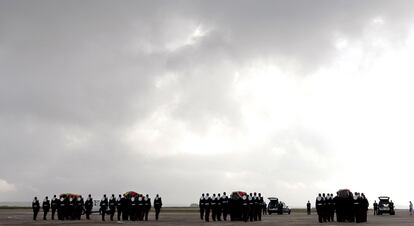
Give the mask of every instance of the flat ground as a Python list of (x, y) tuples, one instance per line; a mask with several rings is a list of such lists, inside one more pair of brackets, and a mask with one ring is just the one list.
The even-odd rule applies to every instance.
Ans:
[[(351, 225), (351, 223), (327, 223), (319, 224), (317, 221), (317, 215), (314, 213), (309, 216), (303, 211), (295, 211), (290, 214), (292, 215), (267, 215), (263, 217), (261, 222), (250, 222), (246, 223), (242, 222), (211, 222), (207, 223), (200, 220), (199, 215), (195, 210), (187, 209), (166, 208), (161, 212), (159, 221), (154, 221), (154, 212), (150, 213), (150, 221), (146, 222), (118, 222), (116, 221), (110, 222), (108, 217), (106, 222), (100, 221), (100, 216), (97, 214), (92, 215), (92, 218), (89, 222), (84, 219), (80, 221), (67, 221), (61, 222), (56, 220), (54, 221), (49, 220), (47, 221), (42, 220), (42, 212), (40, 212), (37, 221), (32, 221), (32, 213), (30, 209), (0, 209), (0, 225), (55, 225), (59, 224), (78, 225), (99, 225), (140, 224), (149, 226), (150, 225), (174, 226), (181, 225), (223, 225), (227, 226), (236, 225), (317, 225)], [(368, 217), (368, 222), (360, 225), (391, 225), (393, 226), (414, 225), (414, 215), (410, 216), (407, 211), (402, 210), (397, 212), (395, 216), (384, 215), (382, 216), (373, 216), (371, 211)]]

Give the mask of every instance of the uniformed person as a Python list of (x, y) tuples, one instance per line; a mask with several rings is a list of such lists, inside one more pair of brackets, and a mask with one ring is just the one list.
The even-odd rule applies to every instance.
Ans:
[(354, 218), (356, 223), (360, 223), (361, 221), (361, 208), (360, 197), (358, 193), (356, 191), (354, 195), (353, 199), (354, 197), (353, 208)]
[(112, 194), (111, 198), (110, 198), (108, 203), (109, 207), (110, 216), (110, 220), (113, 221), (113, 217), (115, 213), (116, 205), (116, 199), (114, 194)]
[(212, 219), (214, 221), (216, 221), (217, 211), (217, 201), (215, 193), (214, 193), (211, 199), (211, 202), (210, 207), (211, 205)]
[(311, 213), (311, 204), (309, 200), (308, 201), (306, 205), (307, 209), (307, 214), (310, 215)]
[(257, 194), (258, 193), (254, 192), (253, 199), (254, 203), (253, 208), (253, 220), (256, 221), (258, 220), (257, 212), (258, 210), (258, 199)]
[(37, 220), (37, 216), (40, 209), (40, 204), (37, 198), (38, 197), (34, 197), (34, 199), (32, 203), (33, 215), (33, 220), (37, 221), (35, 220)]
[(200, 219), (203, 220), (204, 215), (204, 211), (205, 207), (204, 204), (205, 200), (204, 193), (203, 193), (199, 200), (199, 205)]
[(123, 222), (128, 220), (128, 216), (130, 212), (130, 204), (131, 200), (124, 195), (121, 200), (122, 217)]
[(247, 197), (247, 195), (243, 195), (242, 198), (242, 218), (244, 222), (247, 222), (249, 218), (249, 201)]
[(141, 221), (143, 220), (144, 216), (144, 211), (145, 213), (144, 208), (145, 208), (144, 205), (144, 199), (142, 195), (141, 194), (138, 198), (138, 220)]
[(222, 207), (221, 196), (219, 192), (216, 198), (216, 210), (217, 220), (220, 221), (221, 221), (222, 209)]
[(206, 222), (209, 222), (210, 212), (212, 199), (209, 197), (209, 193), (207, 193), (206, 196), (204, 204), (205, 208), (205, 216), (204, 218)]
[(106, 196), (106, 194), (104, 194), (102, 200), (101, 198), (100, 206), (100, 210), (102, 217), (102, 221), (105, 221), (105, 216), (108, 206), (108, 200)]
[(223, 192), (223, 195), (221, 196), (221, 200), (220, 200), (222, 204), (223, 216), (223, 220), (226, 221), (227, 221), (227, 216), (229, 213), (229, 199), (227, 195), (226, 196), (226, 192)]
[(329, 203), (329, 210), (330, 208), (329, 214), (330, 222), (334, 222), (335, 210), (335, 206), (334, 197), (332, 193), (330, 194)]
[(151, 208), (151, 200), (148, 194), (147, 193), (144, 199), (144, 215), (145, 213), (144, 220), (147, 221), (148, 221), (148, 215)]
[(122, 210), (122, 200), (123, 198), (120, 193), (116, 201), (117, 213), (117, 220), (119, 221), (121, 220)]
[(74, 220), (76, 218), (75, 215), (75, 211), (76, 201), (72, 198), (74, 197), (70, 197), (69, 200), (68, 213), (68, 217), (70, 220)]
[(367, 215), (369, 204), (368, 200), (365, 196), (364, 193), (361, 193), (362, 209), (362, 222), (367, 222)]
[(131, 221), (136, 221), (137, 219), (137, 208), (138, 208), (137, 206), (138, 202), (137, 197), (132, 196), (129, 203), (129, 216)]
[(46, 196), (42, 204), (42, 208), (44, 213), (43, 218), (43, 220), (46, 220), (47, 213), (49, 212), (50, 208), (50, 202), (47, 196)]
[(85, 211), (86, 219), (89, 220), (90, 220), (90, 216), (92, 211), (93, 205), (93, 200), (91, 196), (91, 194), (89, 194), (87, 199), (85, 203)]
[(261, 197), (261, 193), (258, 193), (258, 197), (257, 210), (257, 217), (259, 221), (261, 221), (262, 215), (262, 206), (264, 201), (262, 195)]
[(321, 223), (323, 222), (323, 211), (322, 213), (323, 200), (321, 194), (319, 193), (316, 199), (315, 204), (318, 216), (318, 220), (320, 224)]
[(66, 216), (66, 208), (65, 199), (62, 197), (60, 197), (58, 209), (58, 219), (60, 220), (64, 220)]
[(378, 209), (378, 203), (375, 201), (374, 200), (373, 207), (374, 215), (377, 215)]
[(82, 196), (79, 196), (78, 198), (77, 196), (75, 209), (76, 211), (76, 218), (77, 220), (81, 220), (82, 213), (84, 209), (84, 201)]
[(56, 211), (57, 210), (59, 205), (59, 201), (56, 197), (56, 196), (55, 194), (51, 201), (51, 206), (52, 214), (51, 219), (54, 220), (54, 218)]
[(254, 202), (253, 195), (251, 192), (248, 197), (249, 211), (249, 217), (250, 221), (253, 221), (254, 217)]
[(155, 217), (156, 221), (157, 220), (159, 219), (159, 215), (162, 205), (162, 201), (161, 197), (157, 194), (154, 200)]

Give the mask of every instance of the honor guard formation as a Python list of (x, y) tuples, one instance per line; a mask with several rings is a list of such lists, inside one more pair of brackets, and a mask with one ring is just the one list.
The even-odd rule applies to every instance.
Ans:
[(336, 211), (336, 222), (354, 222), (359, 223), (367, 221), (367, 213), (369, 204), (367, 199), (363, 193), (359, 193), (357, 192), (353, 195), (348, 189), (344, 189), (338, 191), (336, 196), (334, 198), (333, 194), (327, 194), (323, 193), (318, 195), (315, 203), (318, 216), (318, 220), (320, 223), (327, 222), (333, 222), (335, 213)]
[[(51, 219), (54, 220), (57, 212), (57, 219), (62, 221), (67, 220), (81, 220), (83, 214), (87, 220), (90, 220), (90, 215), (95, 212), (100, 214), (103, 222), (105, 220), (105, 216), (109, 214), (109, 219), (113, 222), (115, 214), (118, 221), (148, 221), (148, 215), (151, 208), (151, 200), (148, 194), (143, 195), (132, 191), (124, 194), (123, 195), (119, 194), (117, 199), (113, 193), (109, 198), (104, 194), (101, 200), (93, 200), (92, 196), (89, 194), (85, 202), (81, 195), (68, 193), (61, 194), (58, 199), (55, 194), (51, 201), (46, 196), (42, 203), (43, 215), (43, 220), (47, 220), (47, 215), (50, 209), (52, 210)], [(162, 205), (162, 198), (157, 194), (153, 202), (153, 206), (155, 210), (155, 220), (159, 220), (159, 215)], [(38, 199), (35, 196), (32, 203), (33, 215), (33, 220), (36, 220), (40, 209), (40, 204)], [(98, 207), (100, 208), (94, 212), (94, 207)]]
[[(90, 194), (89, 194), (85, 201), (81, 195), (69, 193), (61, 194), (58, 199), (55, 194), (51, 200), (46, 196), (41, 205), (36, 196), (32, 202), (33, 216), (33, 220), (36, 220), (41, 207), (43, 210), (43, 220), (47, 220), (47, 214), (51, 208), (51, 219), (55, 220), (55, 214), (57, 214), (57, 219), (62, 221), (69, 220), (81, 220), (84, 214), (86, 220), (90, 220), (91, 213), (100, 213), (103, 222), (105, 220), (105, 216), (109, 214), (109, 220), (114, 221), (115, 213), (117, 221), (148, 221), (148, 215), (151, 208), (151, 199), (148, 194), (144, 195), (133, 191), (130, 191), (116, 197), (113, 193), (109, 198), (104, 194), (101, 200), (94, 200)], [(199, 200), (200, 219), (209, 222), (211, 217), (211, 221), (225, 221), (229, 220), (234, 221), (261, 221), (263, 215), (270, 214), (274, 211), (279, 214), (284, 214), (284, 202), (279, 202), (277, 198), (273, 197), (269, 197), (269, 203), (268, 208), (261, 193), (248, 193), (240, 191), (235, 191), (229, 196), (224, 192), (210, 195), (209, 193), (202, 194)], [(367, 222), (367, 215), (369, 203), (364, 194), (357, 192), (353, 193), (347, 189), (342, 189), (337, 192), (335, 197), (332, 193), (325, 193), (319, 194), (316, 198), (315, 205), (319, 223), (330, 222), (334, 222), (336, 213), (336, 222), (357, 222), (355, 223)], [(395, 215), (394, 204), (388, 196), (379, 196), (379, 202), (373, 202), (374, 215), (380, 215), (387, 213), (391, 215)], [(153, 206), (155, 210), (155, 220), (159, 220), (159, 215), (162, 205), (161, 197), (157, 194), (153, 202)], [(311, 215), (311, 201), (306, 202), (307, 215)], [(409, 203), (409, 214), (413, 215), (413, 205), (411, 201)], [(291, 210), (286, 207), (289, 214)], [(276, 212), (275, 206), (279, 207)]]
[(222, 220), (227, 221), (229, 215), (232, 221), (236, 220), (251, 221), (261, 221), (262, 213), (266, 207), (266, 203), (264, 202), (263, 198), (260, 193), (253, 193), (248, 194), (244, 192), (233, 192), (229, 198), (225, 191), (222, 196), (220, 193), (211, 195), (210, 197), (209, 193), (202, 194), (199, 201), (200, 219), (209, 222), (210, 220), (210, 214), (213, 221), (220, 221)]

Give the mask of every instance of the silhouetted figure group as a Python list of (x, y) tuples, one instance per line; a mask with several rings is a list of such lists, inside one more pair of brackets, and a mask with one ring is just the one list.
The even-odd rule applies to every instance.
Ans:
[[(114, 220), (115, 213), (117, 213), (117, 221), (121, 220), (125, 221), (129, 220), (134, 221), (148, 221), (148, 215), (151, 208), (151, 200), (148, 195), (138, 195), (129, 197), (120, 195), (116, 200), (114, 193), (113, 195), (108, 199), (105, 194), (100, 201), (95, 201), (99, 203), (99, 212), (102, 218), (102, 221), (105, 221), (105, 216), (109, 215), (111, 221)], [(50, 202), (47, 196), (46, 196), (42, 204), (44, 214), (43, 219), (47, 221), (47, 215), (51, 207), (52, 210), (51, 219), (54, 220), (56, 211), (59, 220), (81, 220), (81, 216), (85, 213), (87, 221), (90, 220), (94, 204), (94, 201), (90, 194), (85, 202), (81, 195), (68, 195), (64, 194), (58, 199), (55, 194), (53, 198)], [(161, 197), (157, 194), (154, 200), (155, 218), (158, 221), (162, 203)], [(38, 199), (35, 196), (32, 203), (33, 215), (33, 220), (37, 220), (37, 216), (40, 210), (40, 204)]]
[(210, 197), (208, 193), (202, 195), (199, 201), (200, 215), (200, 219), (209, 222), (210, 220), (210, 214), (213, 221), (221, 221), (222, 219), (226, 222), (230, 214), (230, 220), (257, 221), (261, 221), (262, 214), (266, 214), (266, 205), (261, 194), (253, 193), (255, 194), (250, 193), (249, 195), (245, 194), (237, 198), (239, 199), (229, 198), (225, 191), (221, 196), (219, 192), (218, 195), (214, 194)]
[(319, 194), (316, 200), (316, 207), (318, 215), (318, 220), (320, 223), (325, 222), (333, 222), (335, 213), (336, 211), (336, 222), (354, 222), (359, 223), (367, 221), (367, 213), (369, 204), (367, 199), (363, 193), (355, 192), (354, 196), (349, 190), (339, 190), (334, 198), (332, 194)]

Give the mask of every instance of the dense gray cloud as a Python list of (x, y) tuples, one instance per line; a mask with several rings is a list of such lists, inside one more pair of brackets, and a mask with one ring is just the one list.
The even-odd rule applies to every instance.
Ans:
[[(343, 174), (343, 163), (338, 156), (348, 155), (337, 146), (343, 134), (327, 131), (332, 127), (313, 125), (314, 118), (336, 123), (335, 115), (357, 106), (331, 103), (336, 109), (324, 108), (331, 95), (345, 101), (359, 98), (351, 95), (344, 97), (336, 90), (341, 84), (316, 76), (320, 71), (337, 63), (340, 53), (337, 45), (360, 45), (369, 54), (382, 55), (382, 48), (366, 46), (367, 39), (382, 38), (392, 49), (404, 46), (412, 30), (414, 2), (408, 1), (186, 1), (0, 1), (0, 201), (29, 201), (32, 196), (72, 191), (97, 195), (128, 190), (162, 194), (170, 205), (186, 205), (197, 200), (199, 193), (237, 190), (262, 191), (267, 195), (279, 195), (295, 205), (301, 205), (322, 189), (338, 189), (336, 178)], [(358, 182), (348, 178), (343, 186), (350, 186)], [(315, 96), (305, 94), (308, 87)], [(375, 24), (382, 25), (376, 31)]]

